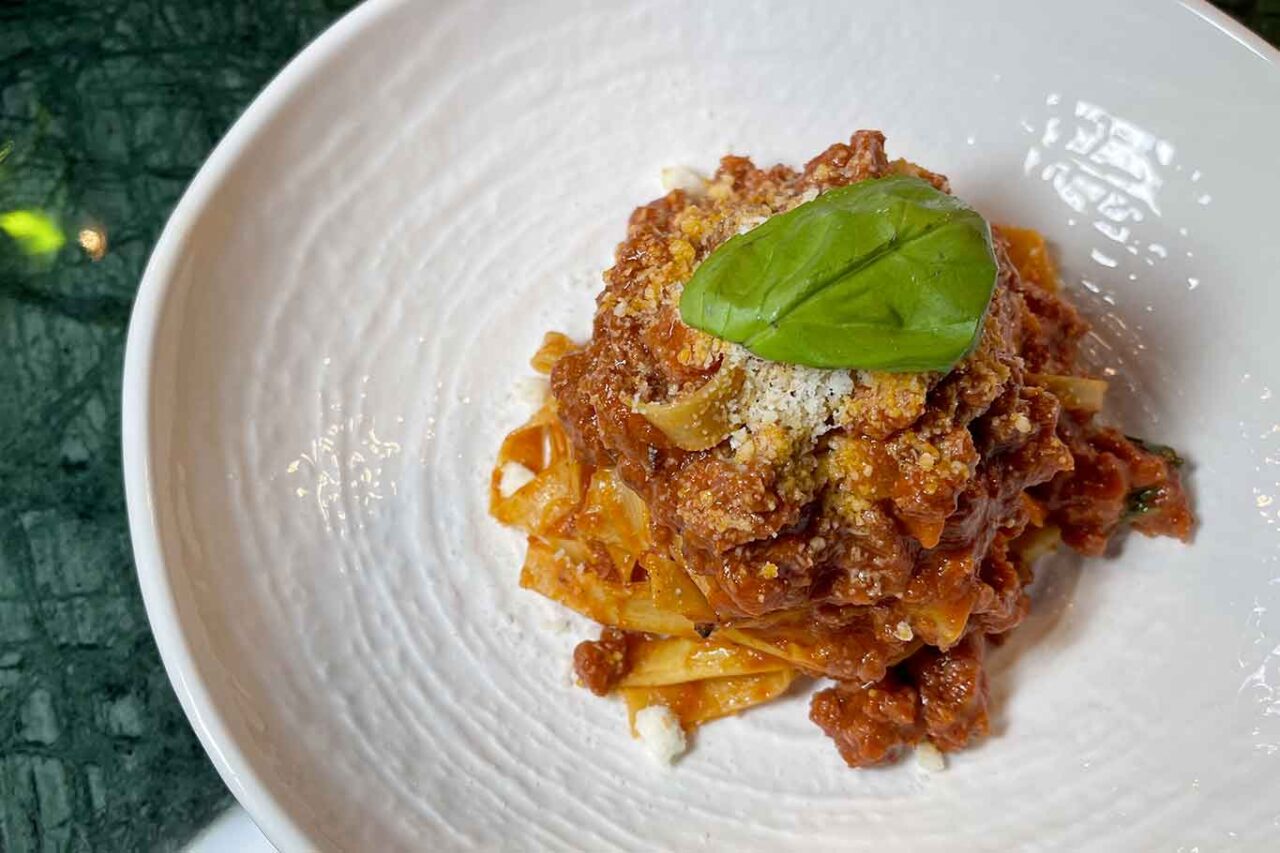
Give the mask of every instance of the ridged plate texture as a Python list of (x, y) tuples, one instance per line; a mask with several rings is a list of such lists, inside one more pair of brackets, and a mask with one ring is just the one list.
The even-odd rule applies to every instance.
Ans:
[[(1012, 3), (979, 2), (613, 3), (373, 2), (339, 24), (271, 86), (218, 150), (175, 215), (148, 271), (130, 340), (125, 441), (136, 553), (158, 642), (188, 712), (227, 781), (275, 842), (285, 849), (758, 850), (1263, 849), (1280, 841), (1280, 574), (1276, 510), (1280, 507), (1280, 361), (1276, 218), (1280, 83), (1275, 54), (1201, 5), (1149, 2)], [(1194, 547), (1133, 537), (1109, 559), (1045, 565), (1033, 617), (993, 659), (996, 734), (934, 775), (913, 766), (851, 772), (808, 719), (804, 693), (700, 731), (689, 754), (669, 769), (657, 767), (627, 735), (623, 708), (570, 685), (569, 654), (588, 626), (516, 585), (523, 542), (486, 517), (487, 471), (502, 434), (527, 415), (527, 360), (548, 328), (586, 334), (600, 277), (633, 207), (659, 195), (662, 166), (712, 168), (725, 152), (796, 164), (861, 127), (883, 128), (891, 151), (950, 175), (956, 192), (995, 220), (1041, 228), (1056, 246), (1070, 294), (1097, 325), (1090, 353), (1113, 377), (1123, 425), (1179, 447), (1192, 461), (1191, 487), (1202, 522)]]

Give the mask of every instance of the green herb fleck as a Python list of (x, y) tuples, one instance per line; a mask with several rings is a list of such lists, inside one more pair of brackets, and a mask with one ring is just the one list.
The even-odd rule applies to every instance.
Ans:
[(1126, 498), (1126, 510), (1121, 521), (1131, 521), (1156, 509), (1162, 495), (1162, 489), (1158, 487), (1149, 487), (1131, 491)]
[(1183, 467), (1184, 460), (1175, 449), (1169, 446), (1149, 441), (1132, 436), (1125, 436), (1128, 440), (1146, 452), (1159, 456), (1175, 468)]

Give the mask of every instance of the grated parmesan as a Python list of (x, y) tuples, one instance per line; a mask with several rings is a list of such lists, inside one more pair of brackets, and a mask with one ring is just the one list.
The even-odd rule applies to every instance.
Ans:
[(725, 344), (725, 366), (741, 368), (745, 377), (741, 393), (731, 405), (730, 417), (733, 422), (744, 424), (744, 428), (730, 436), (731, 446), (736, 450), (751, 437), (771, 427), (780, 427), (807, 445), (835, 427), (834, 414), (845, 399), (853, 393), (855, 383), (851, 371), (829, 370), (768, 361), (755, 356), (740, 345)]
[(652, 705), (639, 710), (635, 716), (635, 729), (642, 743), (650, 755), (659, 763), (665, 765), (669, 764), (686, 749), (686, 738), (678, 720), (670, 708), (664, 705)]
[(695, 198), (705, 196), (707, 192), (707, 179), (697, 171), (687, 166), (664, 167), (661, 171), (661, 184), (663, 189), (668, 192), (678, 189)]
[(542, 407), (550, 392), (548, 380), (539, 376), (522, 377), (513, 387), (513, 394), (520, 403), (534, 409)]
[(926, 740), (918, 744), (915, 750), (916, 763), (919, 768), (930, 773), (939, 772), (946, 769), (945, 757), (932, 742)]

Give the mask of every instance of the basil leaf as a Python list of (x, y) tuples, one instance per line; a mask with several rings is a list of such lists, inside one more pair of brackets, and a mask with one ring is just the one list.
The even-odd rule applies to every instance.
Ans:
[(997, 270), (988, 223), (959, 200), (912, 176), (891, 176), (834, 189), (727, 241), (705, 259), (684, 287), (679, 310), (686, 324), (742, 345), (764, 359), (823, 368), (892, 371), (946, 371), (975, 345), (996, 280)]

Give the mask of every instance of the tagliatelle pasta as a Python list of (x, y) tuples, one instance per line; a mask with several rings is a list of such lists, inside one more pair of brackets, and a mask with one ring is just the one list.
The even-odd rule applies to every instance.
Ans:
[(731, 238), (834, 187), (887, 175), (908, 175), (948, 192), (947, 179), (905, 161), (887, 161), (879, 133), (861, 131), (796, 171), (729, 156), (701, 187), (677, 189), (636, 211), (600, 298), (592, 338), (581, 345), (552, 332), (532, 360), (535, 370), (550, 375), (551, 397), (504, 441), (491, 477), (490, 506), (494, 517), (528, 535), (521, 584), (601, 624), (601, 637), (580, 643), (573, 660), (583, 687), (623, 698), (633, 727), (644, 708), (659, 708), (687, 729), (787, 695), (798, 677), (834, 680), (812, 698), (810, 714), (853, 766), (883, 763), (923, 740), (943, 751), (959, 749), (989, 729), (984, 653), (1026, 616), (1035, 560), (1061, 546), (1097, 555), (1116, 532), (1130, 526), (1144, 533), (1188, 538), (1192, 522), (1172, 451), (1127, 437), (1097, 421), (1108, 385), (1080, 369), (1075, 349), (1087, 326), (1064, 299), (1043, 238), (1032, 230), (992, 228), (997, 280), (974, 349), (948, 372), (887, 373), (824, 369), (767, 361), (680, 321), (680, 289), (704, 259)]

